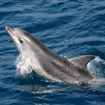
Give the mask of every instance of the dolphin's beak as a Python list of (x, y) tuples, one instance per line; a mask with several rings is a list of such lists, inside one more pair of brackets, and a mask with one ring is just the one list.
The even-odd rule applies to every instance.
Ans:
[(13, 40), (19, 51), (21, 54), (21, 47), (18, 36), (15, 32), (15, 29), (8, 26), (5, 27), (5, 28), (8, 33)]
[(11, 27), (7, 26), (5, 28), (7, 31), (12, 33), (13, 31), (13, 29)]
[(14, 29), (8, 26), (5, 27), (5, 28), (7, 32), (8, 32), (11, 37), (13, 37), (13, 34), (15, 37), (15, 33)]

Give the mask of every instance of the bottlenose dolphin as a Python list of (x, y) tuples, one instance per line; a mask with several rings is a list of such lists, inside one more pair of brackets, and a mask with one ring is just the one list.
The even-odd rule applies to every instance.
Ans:
[(34, 65), (35, 71), (39, 74), (44, 76), (50, 79), (55, 81), (67, 83), (74, 84), (88, 83), (92, 80), (96, 78), (96, 77), (87, 70), (87, 63), (92, 60), (95, 59), (95, 56), (91, 55), (82, 56), (74, 58), (69, 59), (63, 58), (59, 56), (51, 51), (46, 47), (38, 40), (26, 31), (23, 30), (18, 28), (11, 28), (8, 26), (5, 27), (7, 31), (10, 35), (15, 43), (20, 53), (20, 54), (25, 56), (31, 60), (32, 65)]

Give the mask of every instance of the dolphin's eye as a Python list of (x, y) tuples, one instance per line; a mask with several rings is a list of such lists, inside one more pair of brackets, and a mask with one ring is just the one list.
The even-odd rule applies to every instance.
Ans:
[(19, 39), (20, 43), (23, 43), (23, 40), (20, 39), (20, 41)]

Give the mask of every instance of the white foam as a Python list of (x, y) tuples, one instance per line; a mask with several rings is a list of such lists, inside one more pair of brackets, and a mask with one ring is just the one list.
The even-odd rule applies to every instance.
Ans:
[(95, 61), (99, 62), (103, 61), (105, 61), (100, 58), (100, 57), (96, 56)]
[(103, 77), (104, 75), (103, 70), (103, 66), (105, 63), (105, 61), (98, 57), (96, 57), (96, 58), (88, 63), (87, 67), (90, 72), (94, 75), (98, 76), (99, 77)]
[(24, 56), (20, 55), (19, 55), (16, 60), (15, 63), (15, 64), (17, 68), (16, 68), (18, 76), (19, 75), (26, 76), (28, 74), (32, 72), (31, 60)]

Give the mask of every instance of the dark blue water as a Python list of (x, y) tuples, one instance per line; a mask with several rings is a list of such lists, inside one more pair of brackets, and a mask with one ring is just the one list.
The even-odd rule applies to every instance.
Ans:
[(43, 104), (48, 105), (52, 104), (77, 105), (105, 105), (105, 86), (101, 86), (98, 88), (83, 89), (71, 86), (67, 84), (62, 84), (55, 82), (51, 82), (44, 78), (39, 76), (35, 73), (30, 74), (29, 76), (23, 77), (18, 75), (16, 70), (15, 61), (19, 54), (19, 53), (12, 40), (5, 30), (6, 25), (13, 27), (17, 27), (26, 30), (32, 34), (54, 52), (64, 57), (69, 58), (78, 56), (83, 55), (91, 54), (99, 57), (104, 60), (98, 62), (99, 66), (95, 65), (94, 70), (101, 74), (104, 79), (105, 75), (105, 36), (105, 0), (93, 0), (95, 1), (87, 0), (30, 0), (32, 1), (26, 0), (22, 1), (22, 0), (5, 0), (0, 3), (0, 105), (36, 105)]

